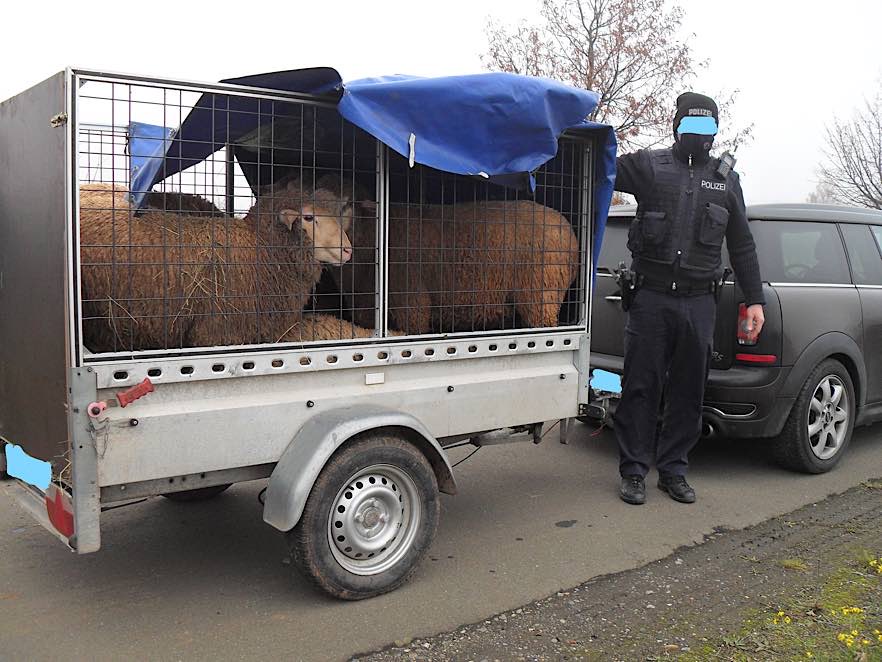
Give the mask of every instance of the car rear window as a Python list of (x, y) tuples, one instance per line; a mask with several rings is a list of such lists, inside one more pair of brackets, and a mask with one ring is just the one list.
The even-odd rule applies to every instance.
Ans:
[(778, 221), (753, 221), (750, 226), (756, 243), (762, 278), (766, 281), (785, 283), (847, 284), (851, 282), (845, 253), (839, 232), (835, 224), (829, 223)]

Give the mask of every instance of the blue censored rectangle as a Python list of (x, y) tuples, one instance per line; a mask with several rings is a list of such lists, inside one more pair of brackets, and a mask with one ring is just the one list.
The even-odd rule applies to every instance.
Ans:
[(9, 475), (20, 479), (45, 491), (50, 485), (52, 473), (52, 468), (50, 463), (31, 457), (19, 446), (12, 444), (5, 445), (6, 462), (7, 466), (6, 470)]
[(677, 130), (680, 133), (685, 133), (703, 135), (715, 135), (718, 130), (716, 120), (712, 117), (701, 117), (689, 116), (682, 119)]
[(592, 373), (590, 381), (590, 386), (598, 391), (614, 393), (621, 393), (622, 389), (620, 376), (600, 369), (595, 369)]

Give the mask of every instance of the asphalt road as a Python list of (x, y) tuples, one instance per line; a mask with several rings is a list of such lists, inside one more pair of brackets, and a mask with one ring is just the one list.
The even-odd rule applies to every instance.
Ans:
[[(639, 508), (618, 500), (615, 440), (608, 431), (593, 437), (590, 428), (579, 424), (569, 446), (559, 445), (556, 430), (538, 448), (529, 443), (485, 448), (457, 469), (460, 495), (443, 498), (442, 519), (435, 545), (411, 583), (392, 594), (362, 603), (339, 603), (312, 592), (301, 579), (291, 577), (282, 536), (261, 522), (257, 494), (263, 483), (236, 486), (210, 503), (178, 504), (159, 498), (103, 514), (103, 550), (95, 554), (77, 558), (29, 520), (0, 488), (0, 659), (68, 659), (117, 660), (123, 657), (163, 660), (279, 658), (313, 660), (341, 659), (399, 641), (446, 631), (575, 585), (599, 575), (635, 568), (668, 555), (675, 548), (698, 541), (718, 527), (737, 528), (755, 524), (882, 475), (882, 425), (858, 431), (846, 458), (834, 472), (818, 476), (797, 475), (772, 467), (760, 443), (703, 442), (694, 454), (691, 479), (700, 499), (692, 506), (677, 504), (650, 485), (648, 504)], [(460, 448), (452, 453), (455, 460), (470, 451)]]

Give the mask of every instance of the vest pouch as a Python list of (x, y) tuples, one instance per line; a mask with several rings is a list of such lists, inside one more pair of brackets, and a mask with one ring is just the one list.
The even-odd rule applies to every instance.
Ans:
[(707, 203), (705, 207), (705, 213), (703, 216), (698, 237), (698, 241), (706, 246), (717, 248), (722, 247), (723, 240), (727, 229), (729, 214), (728, 210), (721, 206), (713, 203)]
[(666, 213), (655, 211), (645, 211), (637, 214), (629, 229), (628, 248), (634, 253), (642, 253), (646, 248), (657, 246), (664, 238), (668, 229), (665, 219)]

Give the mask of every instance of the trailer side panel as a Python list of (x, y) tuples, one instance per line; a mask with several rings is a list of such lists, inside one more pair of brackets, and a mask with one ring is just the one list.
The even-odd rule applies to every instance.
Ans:
[(69, 440), (67, 413), (68, 322), (67, 263), (67, 177), (66, 73), (62, 72), (0, 105), (0, 288), (0, 436), (23, 447), (30, 455), (52, 462), (56, 475), (64, 466)]

